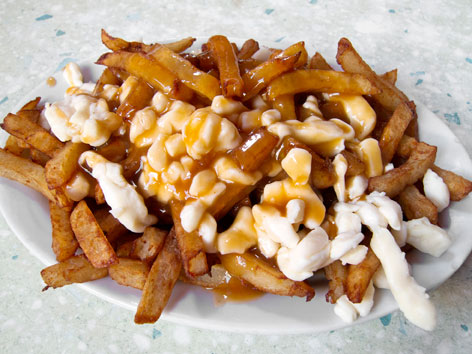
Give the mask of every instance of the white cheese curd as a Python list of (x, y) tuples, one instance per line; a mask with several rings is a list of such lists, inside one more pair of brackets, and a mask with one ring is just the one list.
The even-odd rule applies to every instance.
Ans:
[(387, 227), (388, 221), (385, 216), (381, 214), (377, 207), (372, 204), (362, 201), (360, 201), (355, 204), (360, 207), (356, 212), (361, 219), (362, 224), (366, 225), (372, 232), (375, 228), (382, 227)]
[(254, 219), (250, 207), (245, 206), (240, 209), (239, 210), (237, 215), (231, 226), (225, 231), (217, 235), (217, 249), (221, 254), (236, 253), (242, 254), (248, 249), (256, 245), (258, 240), (256, 231), (254, 227)]
[(348, 252), (358, 246), (359, 243), (364, 239), (364, 235), (361, 233), (356, 233), (351, 231), (351, 232), (340, 233), (331, 241), (330, 256), (331, 260), (336, 260), (340, 258)]
[(227, 98), (221, 95), (218, 95), (213, 98), (211, 106), (211, 110), (215, 113), (223, 117), (231, 118), (229, 117), (242, 112), (247, 111), (247, 109), (242, 102), (234, 100), (230, 98)]
[(360, 263), (364, 260), (366, 255), (368, 251), (367, 247), (363, 245), (359, 245), (345, 253), (342, 257), (339, 258), (343, 265), (348, 264), (356, 265)]
[(382, 266), (380, 266), (374, 274), (373, 278), (373, 282), (375, 287), (381, 289), (390, 289), (385, 273)]
[(64, 100), (51, 104), (47, 103), (45, 109), (44, 115), (52, 131), (60, 141), (82, 142), (94, 146), (99, 146), (105, 143), (110, 138), (111, 134), (121, 126), (122, 120), (119, 116), (114, 113), (109, 111), (107, 103), (104, 99), (100, 99), (87, 95), (66, 95)]
[(282, 247), (278, 250), (277, 257), (277, 263), (281, 271), (289, 278), (296, 281), (301, 281), (306, 279), (313, 275), (313, 272), (325, 266), (330, 260), (329, 254), (330, 250), (330, 244), (328, 236), (322, 227), (317, 227), (309, 233), (293, 248)]
[(341, 211), (336, 213), (335, 218), (335, 225), (336, 223), (338, 233), (352, 232), (356, 233), (360, 233), (362, 228), (361, 221), (360, 217), (356, 214), (352, 212), (346, 211)]
[(423, 184), (425, 196), (438, 208), (438, 212), (442, 211), (449, 205), (450, 201), (450, 195), (448, 187), (440, 176), (430, 169), (428, 169), (423, 178)]
[(426, 293), (424, 288), (417, 284), (413, 277), (409, 274), (408, 264), (405, 258), (405, 254), (401, 251), (390, 232), (385, 228), (375, 228), (370, 244), (373, 251), (379, 259), (385, 272), (386, 277), (393, 295), (405, 316), (409, 321), (423, 329), (428, 330), (434, 329), (436, 322), (436, 312), (434, 306)]
[(133, 232), (143, 232), (145, 228), (157, 222), (157, 217), (149, 214), (144, 202), (143, 197), (137, 193), (135, 187), (128, 183), (122, 174), (124, 168), (119, 164), (110, 162), (100, 155), (92, 151), (88, 151), (81, 154), (79, 162), (82, 166), (85, 162), (92, 170), (92, 176), (96, 178), (103, 192), (106, 202), (111, 208), (110, 213), (116, 218), (129, 230)]
[(336, 175), (336, 181), (333, 187), (335, 191), (338, 201), (344, 202), (346, 198), (346, 192), (345, 177), (347, 170), (348, 164), (346, 158), (341, 154), (337, 154), (333, 161), (333, 164)]
[(167, 109), (170, 102), (166, 95), (163, 93), (159, 91), (157, 91), (154, 95), (151, 102), (152, 106), (156, 112), (160, 114), (164, 112)]
[(387, 163), (389, 164), (385, 165), (384, 169), (384, 173), (388, 173), (387, 172), (394, 169), (394, 167), (393, 163)]
[(322, 112), (320, 111), (318, 101), (315, 96), (311, 95), (309, 95), (306, 100), (304, 104), (303, 102), (303, 108), (304, 108), (308, 110), (314, 115), (322, 118), (323, 116)]
[(359, 315), (363, 317), (370, 313), (374, 303), (374, 297), (375, 289), (373, 285), (373, 282), (371, 281), (368, 286), (364, 295), (361, 302), (359, 303), (352, 303), (352, 304), (357, 311)]
[(91, 186), (85, 175), (82, 171), (77, 172), (67, 183), (65, 188), (65, 192), (69, 198), (70, 198), (74, 201), (79, 201), (83, 199), (88, 196)]
[(406, 221), (402, 221), (401, 224), (401, 226), (399, 230), (392, 230), (392, 234), (394, 237), (399, 247), (404, 247), (407, 242), (407, 223)]
[(286, 205), (286, 217), (292, 224), (301, 223), (303, 220), (305, 213), (305, 202), (301, 199), (291, 199)]
[(449, 247), (452, 243), (451, 239), (446, 231), (438, 226), (430, 223), (429, 219), (426, 217), (423, 218), (411, 220), (406, 223), (407, 227), (407, 243), (411, 245), (422, 252), (430, 254), (436, 257), (440, 257)]
[(265, 111), (264, 111), (261, 116), (261, 122), (262, 126), (269, 126), (277, 122), (281, 121), (281, 114), (278, 110), (274, 109), (270, 109)]
[(347, 323), (352, 323), (357, 319), (358, 315), (356, 308), (355, 308), (346, 295), (341, 295), (343, 296), (339, 297), (334, 306), (334, 310), (335, 314), (344, 322)]
[(346, 179), (346, 192), (349, 199), (350, 200), (354, 200), (360, 197), (364, 194), (367, 189), (368, 185), (368, 179), (363, 175), (357, 175), (355, 176), (351, 176)]
[(80, 68), (77, 63), (71, 62), (64, 67), (63, 71), (63, 75), (66, 81), (70, 87), (81, 87), (83, 84), (83, 77)]
[(299, 237), (292, 224), (287, 218), (279, 216), (265, 216), (262, 225), (266, 232), (273, 241), (279, 243), (284, 246), (291, 248), (295, 247), (299, 241)]
[(147, 146), (151, 145), (155, 137), (154, 134), (149, 134), (149, 136), (144, 136), (146, 132), (154, 128), (157, 121), (157, 117), (153, 109), (147, 107), (143, 109), (136, 112), (131, 122), (130, 127), (129, 137), (131, 142), (141, 147)]
[(297, 184), (305, 184), (308, 182), (311, 172), (311, 168), (312, 156), (307, 150), (300, 148), (292, 148), (281, 162), (281, 166), (291, 179)]
[(275, 256), (280, 247), (279, 243), (275, 242), (270, 238), (268, 237), (266, 233), (259, 228), (256, 228), (257, 237), (257, 241), (258, 247), (262, 254), (267, 258), (271, 258)]
[(385, 192), (378, 192), (374, 191), (366, 198), (368, 202), (373, 204), (377, 207), (379, 211), (387, 220), (389, 225), (395, 230), (400, 230), (401, 224), (403, 218), (402, 211), (400, 205), (385, 195)]
[(210, 253), (216, 253), (217, 251), (215, 244), (217, 232), (217, 222), (210, 213), (206, 212), (205, 213), (201, 220), (198, 228), (198, 232), (203, 241), (205, 252)]
[(187, 201), (184, 207), (182, 208), (180, 216), (183, 229), (187, 232), (191, 232), (197, 229), (204, 214), (206, 210), (206, 208), (202, 202), (198, 200), (193, 200)]
[(339, 202), (335, 204), (334, 209), (336, 213), (346, 212), (353, 213), (359, 210), (359, 206), (354, 203), (345, 203)]

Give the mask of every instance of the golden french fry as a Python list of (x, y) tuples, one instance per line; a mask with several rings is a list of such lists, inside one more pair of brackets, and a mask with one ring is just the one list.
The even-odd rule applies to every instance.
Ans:
[(396, 154), (401, 157), (404, 158), (408, 158), (411, 154), (415, 147), (417, 146), (418, 142), (414, 137), (409, 137), (411, 136), (404, 135), (400, 140), (399, 144), (397, 147)]
[(36, 149), (31, 147), (29, 150), (31, 160), (36, 163), (44, 167), (50, 159), (51, 158), (42, 152)]
[(20, 116), (9, 113), (5, 118), (1, 126), (6, 131), (12, 135), (22, 140), (36, 149), (42, 152), (48, 156), (53, 157), (55, 152), (63, 146), (63, 143), (39, 125), (27, 119), (24, 119)]
[(243, 44), (238, 54), (238, 59), (242, 60), (251, 58), (253, 54), (254, 54), (259, 50), (259, 46), (258, 42), (253, 39), (247, 39)]
[(362, 160), (361, 160), (353, 153), (349, 151), (345, 150), (344, 149), (341, 153), (345, 158), (347, 162), (348, 166), (347, 167), (346, 176), (354, 176), (359, 175), (364, 173), (365, 169), (365, 165)]
[(12, 154), (0, 148), (0, 176), (4, 177), (23, 184), (41, 193), (48, 199), (60, 206), (70, 206), (74, 203), (65, 195), (63, 188), (58, 188), (53, 190), (49, 190), (45, 177), (44, 168), (41, 166), (24, 158)]
[(9, 152), (17, 156), (22, 156), (29, 148), (29, 146), (20, 139), (19, 139), (14, 136), (10, 135), (7, 139), (7, 140), (4, 147), (5, 151)]
[(217, 35), (209, 38), (207, 45), (211, 53), (213, 58), (217, 64), (222, 92), (225, 97), (241, 97), (244, 89), (244, 83), (240, 75), (237, 56), (237, 52), (234, 51), (232, 45), (225, 36)]
[(108, 270), (110, 277), (120, 285), (129, 286), (143, 291), (144, 286), (150, 270), (150, 266), (146, 263), (142, 261), (134, 259), (124, 258), (118, 258), (119, 262), (110, 266)]
[(374, 253), (369, 247), (368, 251), (363, 261), (356, 265), (352, 265), (352, 264), (348, 266), (348, 272), (346, 280), (346, 292), (347, 296), (351, 302), (356, 303), (360, 303), (364, 296), (368, 286), (373, 276), (377, 270), (380, 265), (380, 262), (377, 257)]
[(122, 236), (128, 233), (128, 230), (110, 213), (108, 208), (102, 208), (94, 211), (94, 215), (101, 229), (106, 236), (109, 242), (112, 243)]
[(316, 52), (311, 59), (309, 63), (309, 69), (328, 70), (333, 70), (333, 69), (327, 62), (323, 56), (318, 52)]
[(104, 157), (108, 160), (115, 163), (120, 162), (126, 158), (128, 147), (129, 144), (123, 139), (119, 137), (111, 137), (107, 143), (97, 148), (96, 152)]
[(304, 67), (307, 63), (308, 58), (308, 54), (305, 47), (305, 42), (301, 41), (290, 46), (284, 50), (282, 51), (274, 51), (269, 59), (285, 57), (294, 55), (298, 53), (300, 53), (300, 55), (295, 65), (295, 68), (299, 68)]
[(158, 255), (152, 266), (145, 283), (142, 296), (138, 306), (134, 321), (138, 324), (149, 323), (153, 323), (158, 320), (170, 297), (173, 288), (180, 275), (182, 265), (175, 235), (174, 229), (172, 229), (166, 238), (163, 249)]
[(123, 243), (117, 247), (116, 252), (117, 256), (120, 258), (130, 258), (131, 249), (133, 245), (133, 240)]
[(247, 100), (255, 96), (267, 86), (270, 82), (284, 73), (294, 69), (297, 62), (300, 56), (301, 52), (294, 54), (295, 55), (274, 58), (262, 63), (253, 69), (245, 73), (242, 78), (244, 82), (245, 95), (243, 100)]
[(147, 227), (144, 231), (143, 235), (132, 242), (132, 243), (129, 255), (130, 258), (140, 259), (142, 261), (148, 263), (152, 263), (158, 254), (161, 250), (164, 244), (165, 239), (168, 233), (167, 231), (159, 229), (155, 227)]
[(337, 260), (324, 268), (325, 275), (329, 282), (329, 289), (325, 297), (328, 302), (335, 304), (338, 298), (345, 294), (345, 285), (348, 273), (348, 267), (342, 265), (341, 261)]
[(41, 99), (41, 97), (36, 97), (36, 98), (26, 103), (20, 110), (21, 111), (29, 110), (33, 110), (37, 109), (37, 107)]
[(380, 92), (379, 88), (372, 82), (364, 76), (359, 74), (354, 74), (329, 70), (303, 69), (286, 73), (280, 76), (271, 82), (267, 89), (269, 99), (273, 99), (281, 95), (294, 94), (307, 92), (343, 93), (357, 95), (372, 95)]
[(71, 208), (63, 208), (59, 207), (53, 202), (49, 200), (49, 206), (52, 229), (52, 248), (58, 262), (63, 261), (73, 256), (79, 246), (70, 224), (70, 220)]
[(410, 185), (405, 188), (398, 196), (398, 202), (402, 209), (404, 214), (408, 220), (417, 219), (424, 217), (427, 217), (432, 224), (438, 224), (438, 210), (436, 206), (417, 189), (414, 185)]
[(96, 183), (94, 189), (94, 197), (97, 205), (101, 205), (106, 203), (105, 197), (102, 189), (98, 183)]
[(187, 101), (193, 96), (192, 91), (188, 88), (178, 79), (176, 75), (153, 60), (144, 53), (138, 53), (119, 51), (118, 52), (106, 53), (99, 58), (96, 63), (100, 65), (104, 65), (112, 69), (124, 70), (128, 73), (144, 80), (157, 90), (161, 90), (172, 98)]
[(190, 232), (185, 231), (183, 227), (182, 227), (180, 215), (183, 208), (183, 202), (176, 200), (172, 200), (170, 204), (171, 208), (172, 216), (174, 222), (175, 236), (179, 248), (183, 266), (187, 274), (191, 277), (202, 275), (208, 273), (209, 270), (203, 242), (197, 230)]
[(261, 161), (265, 161), (271, 154), (278, 142), (278, 138), (267, 131), (266, 127), (261, 127), (251, 133), (248, 138), (240, 145), (231, 152), (232, 157), (238, 164), (242, 170), (250, 172), (260, 168)]
[(285, 296), (291, 296), (306, 297), (307, 301), (311, 300), (315, 294), (314, 289), (306, 283), (289, 279), (281, 272), (270, 265), (261, 259), (256, 257), (250, 253), (238, 254), (231, 253), (231, 254), (220, 255), (220, 259), (223, 265), (231, 275), (235, 276), (249, 283), (259, 290), (265, 292)]
[(71, 213), (70, 221), (72, 228), (81, 248), (93, 266), (97, 268), (105, 268), (113, 264), (118, 262), (118, 258), (115, 253), (112, 247), (108, 241), (95, 217), (88, 207), (86, 202), (82, 199), (77, 205)]
[(397, 106), (403, 102), (408, 102), (409, 100), (406, 95), (388, 81), (384, 80), (376, 74), (360, 56), (354, 48), (349, 40), (342, 38), (338, 44), (338, 50), (336, 58), (338, 63), (342, 66), (345, 71), (351, 73), (361, 74), (373, 82), (375, 86), (379, 88), (379, 92), (374, 93), (373, 96), (377, 101), (392, 112), (396, 109)]
[(128, 154), (126, 158), (120, 162), (123, 167), (123, 176), (127, 179), (132, 179), (137, 172), (138, 172), (141, 167), (141, 158), (145, 153), (146, 150), (138, 148), (133, 146), (128, 150)]
[(454, 173), (454, 172), (442, 169), (440, 167), (433, 165), (432, 170), (440, 176), (448, 187), (450, 194), (450, 199), (453, 201), (459, 201), (466, 197), (472, 190), (472, 182), (466, 179), (461, 176)]
[(185, 272), (181, 272), (179, 279), (180, 280), (186, 283), (202, 287), (208, 289), (213, 289), (225, 284), (230, 276), (226, 269), (220, 264), (214, 264), (211, 268), (210, 273), (200, 276), (194, 277), (190, 277), (185, 274)]
[(121, 117), (126, 120), (131, 121), (137, 111), (142, 109), (147, 106), (148, 106), (154, 94), (154, 90), (142, 79), (138, 79), (133, 86), (128, 94), (124, 100), (120, 105), (116, 111), (117, 115)]
[(106, 277), (108, 273), (107, 268), (94, 268), (87, 258), (83, 255), (74, 256), (54, 265), (47, 267), (41, 271), (41, 275), (47, 286), (42, 290), (45, 290), (50, 287), (56, 288), (75, 283), (82, 283)]
[(196, 39), (196, 38), (191, 37), (187, 37), (180, 40), (173, 42), (162, 44), (171, 50), (176, 53), (180, 53), (189, 48), (192, 46)]
[(175, 75), (188, 87), (192, 89), (201, 95), (211, 100), (216, 96), (221, 94), (220, 83), (216, 78), (198, 69), (188, 61), (164, 46), (158, 46), (149, 53), (150, 58), (151, 57), (161, 65), (170, 71)]
[(105, 68), (98, 80), (97, 80), (93, 93), (94, 96), (99, 96), (103, 91), (104, 86), (107, 85), (121, 85), (121, 81), (118, 76), (115, 75), (109, 68)]
[(383, 80), (388, 82), (393, 85), (395, 85), (397, 80), (397, 69), (393, 69), (379, 76), (383, 79)]
[(280, 112), (283, 121), (297, 119), (295, 108), (294, 95), (292, 94), (289, 94), (285, 95), (281, 95), (272, 100), (272, 107)]
[(81, 143), (77, 143), (67, 142), (61, 149), (57, 150), (52, 159), (48, 161), (45, 167), (45, 172), (46, 180), (50, 189), (57, 188), (64, 185), (72, 177), (79, 167), (78, 162), (79, 157), (82, 153), (90, 148), (88, 145)]
[(421, 142), (416, 145), (408, 160), (402, 165), (389, 171), (383, 175), (369, 178), (368, 192), (377, 191), (384, 192), (391, 198), (396, 196), (407, 186), (416, 183), (434, 163), (436, 155), (437, 147)]
[(392, 116), (383, 130), (379, 142), (379, 146), (381, 151), (383, 164), (386, 165), (391, 162), (396, 150), (405, 131), (415, 115), (414, 104), (413, 102), (406, 103), (402, 102), (395, 110)]

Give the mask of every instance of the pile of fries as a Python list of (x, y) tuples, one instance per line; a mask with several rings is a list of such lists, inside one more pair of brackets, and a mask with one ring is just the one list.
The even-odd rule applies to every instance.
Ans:
[[(344, 71), (335, 71), (318, 52), (310, 58), (302, 41), (285, 49), (261, 48), (255, 40), (247, 40), (240, 48), (223, 36), (213, 36), (197, 51), (184, 52), (194, 44), (194, 37), (167, 44), (145, 44), (112, 37), (102, 30), (102, 41), (111, 52), (103, 54), (96, 63), (106, 67), (91, 91), (75, 85), (68, 90), (68, 95), (84, 95), (105, 100), (110, 111), (118, 116), (120, 124), (112, 128), (106, 143), (95, 146), (83, 141), (60, 141), (44, 122), (44, 108), (39, 97), (23, 106), (16, 114), (8, 114), (1, 125), (10, 135), (4, 148), (0, 150), (0, 176), (15, 180), (40, 192), (49, 200), (52, 229), (52, 247), (58, 262), (40, 272), (47, 288), (91, 281), (109, 276), (119, 284), (143, 290), (135, 318), (135, 323), (152, 323), (158, 320), (170, 297), (175, 283), (180, 280), (206, 288), (217, 288), (226, 284), (229, 277), (240, 280), (243, 285), (263, 292), (285, 296), (314, 297), (315, 291), (309, 282), (290, 279), (281, 271), (274, 260), (263, 256), (250, 235), (256, 231), (239, 227), (239, 219), (252, 218), (251, 207), (259, 204), (268, 186), (274, 182), (294, 181), (303, 179), (303, 172), (280, 168), (280, 163), (301, 150), (310, 161), (311, 168), (304, 186), (312, 191), (314, 201), (320, 200), (321, 219), (317, 221), (334, 240), (336, 235), (332, 220), (333, 206), (338, 202), (336, 186), (340, 177), (363, 176), (368, 178), (367, 193), (378, 191), (397, 201), (401, 206), (405, 220), (427, 217), (432, 224), (438, 224), (438, 208), (423, 193), (420, 182), (429, 168), (438, 174), (447, 186), (452, 201), (462, 200), (472, 189), (472, 182), (434, 165), (437, 148), (419, 140), (415, 105), (395, 85), (397, 70), (378, 75), (366, 64), (346, 38), (340, 39), (336, 59)], [(130, 128), (140, 111), (156, 109), (152, 102), (158, 93), (168, 102), (184, 102), (198, 108), (216, 111), (215, 102), (223, 102), (217, 113), (236, 127), (234, 143), (230, 148), (214, 149), (192, 157), (197, 167), (190, 169), (182, 186), (181, 198), (177, 192), (164, 199), (159, 191), (153, 194), (142, 190), (140, 179), (147, 170), (149, 144), (138, 146), (130, 140)], [(215, 164), (216, 158), (223, 158), (241, 175), (253, 177), (253, 183), (238, 183), (218, 178), (212, 184), (223, 183), (224, 191), (205, 209), (218, 231), (231, 230), (228, 240), (243, 245), (241, 251), (226, 253), (209, 251), (201, 229), (188, 227), (183, 211), (192, 197), (191, 182), (198, 173)], [(91, 171), (90, 166), (78, 162), (83, 154), (90, 151), (120, 166), (123, 178), (136, 189), (156, 222), (139, 231), (127, 229), (111, 212), (108, 193), (101, 182), (89, 175), (84, 178), (92, 187), (79, 198), (69, 193), (79, 177)], [(323, 267), (329, 286), (326, 300), (334, 304), (344, 294), (353, 303), (360, 303), (381, 263), (369, 246), (370, 232), (363, 229), (366, 254), (359, 264), (344, 264), (338, 259)], [(354, 124), (341, 104), (328, 98), (339, 94), (366, 98), (375, 116), (371, 130), (366, 133), (363, 126)], [(335, 118), (339, 118), (336, 126), (348, 132), (330, 145), (304, 133), (301, 124), (314, 116), (321, 125)], [(359, 146), (366, 140), (379, 147), (380, 155), (368, 158)], [(334, 167), (337, 156), (346, 163), (347, 169), (343, 175)], [(275, 127), (285, 122), (289, 133), (279, 134)], [(186, 132), (189, 123), (181, 129), (184, 139), (192, 139)], [(160, 122), (167, 107), (161, 112), (154, 112)], [(116, 88), (112, 95), (107, 93), (110, 87)], [(305, 210), (316, 207), (307, 203)], [(387, 173), (384, 167), (393, 164)]]

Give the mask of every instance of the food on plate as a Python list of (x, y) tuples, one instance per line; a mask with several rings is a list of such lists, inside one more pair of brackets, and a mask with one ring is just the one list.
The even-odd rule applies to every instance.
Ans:
[(334, 304), (334, 312), (347, 323), (367, 314), (373, 306), (375, 287), (388, 287), (408, 319), (427, 331), (435, 328), (435, 309), (424, 290), (411, 276), (404, 253), (412, 247), (439, 258), (453, 242), (445, 230), (440, 228), (438, 214), (451, 203), (465, 198), (472, 189), (471, 181), (435, 165), (437, 148), (418, 139), (416, 106), (396, 86), (397, 69), (378, 76), (345, 38), (340, 40), (336, 59), (344, 71), (335, 70), (318, 52), (310, 59), (303, 41), (284, 49), (264, 48), (251, 38), (240, 48), (222, 35), (212, 36), (199, 50), (189, 51), (195, 39), (190, 37), (169, 44), (132, 42), (102, 32), (102, 41), (109, 50), (96, 61), (105, 68), (97, 83), (85, 83), (78, 64), (69, 63), (63, 71), (68, 85), (63, 101), (42, 103), (39, 97), (5, 117), (2, 128), (11, 134), (0, 154), (0, 175), (31, 187), (49, 199), (52, 230), (52, 247), (58, 262), (40, 272), (48, 289), (110, 276), (118, 284), (143, 290), (134, 321), (139, 324), (158, 321), (178, 280), (222, 293), (233, 284), (271, 294), (302, 297), (309, 301), (316, 295), (310, 277), (323, 270), (330, 287), (325, 300)]

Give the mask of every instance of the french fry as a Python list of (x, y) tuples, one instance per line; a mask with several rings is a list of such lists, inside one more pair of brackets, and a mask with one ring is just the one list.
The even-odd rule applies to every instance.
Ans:
[(221, 94), (220, 84), (218, 80), (212, 76), (200, 70), (194, 66), (188, 61), (164, 46), (158, 46), (148, 55), (151, 57), (161, 65), (170, 71), (175, 75), (188, 87), (192, 89), (201, 95), (211, 100), (216, 96)]
[(356, 265), (352, 265), (352, 264), (348, 266), (348, 272), (346, 280), (346, 292), (347, 296), (351, 302), (356, 303), (360, 303), (362, 300), (369, 284), (373, 276), (377, 270), (380, 265), (380, 261), (374, 253), (369, 247), (368, 251), (363, 261)]
[(327, 302), (335, 304), (338, 298), (345, 294), (345, 285), (348, 273), (348, 267), (342, 265), (341, 261), (337, 260), (324, 268), (325, 275), (329, 282), (329, 289), (325, 297)]
[(79, 246), (70, 224), (70, 220), (71, 208), (63, 208), (59, 207), (53, 202), (49, 200), (49, 206), (52, 229), (52, 248), (57, 260), (60, 262), (65, 260), (73, 256)]
[(78, 161), (79, 157), (82, 153), (90, 148), (88, 145), (81, 143), (77, 143), (67, 142), (61, 149), (57, 150), (52, 159), (48, 161), (45, 167), (45, 172), (46, 180), (50, 189), (54, 189), (64, 185), (69, 180), (78, 169)]
[(192, 46), (196, 39), (197, 38), (190, 37), (186, 37), (178, 41), (162, 44), (171, 50), (176, 53), (180, 53), (189, 48)]
[(119, 262), (110, 266), (108, 269), (109, 276), (120, 285), (129, 286), (143, 291), (144, 286), (150, 270), (150, 266), (146, 263), (142, 261), (134, 259), (124, 258), (119, 258)]
[(183, 202), (176, 200), (172, 200), (170, 204), (172, 216), (174, 222), (175, 236), (179, 248), (183, 266), (187, 275), (191, 277), (202, 275), (208, 273), (209, 270), (203, 242), (197, 230), (190, 232), (185, 231), (183, 227), (182, 227), (180, 215), (183, 208)]
[(124, 235), (128, 233), (128, 230), (110, 213), (108, 208), (102, 208), (94, 211), (94, 215), (101, 229), (106, 236), (109, 242), (113, 243), (119, 238)]
[(129, 257), (132, 258), (139, 259), (144, 262), (150, 264), (154, 261), (158, 254), (161, 250), (164, 244), (165, 239), (168, 233), (167, 231), (161, 230), (155, 227), (147, 227), (144, 231), (143, 235), (132, 242)]
[(53, 157), (55, 152), (63, 146), (63, 143), (39, 125), (27, 119), (24, 119), (20, 116), (9, 113), (5, 118), (1, 126), (6, 131), (10, 134), (22, 140), (36, 149), (44, 153), (49, 157)]
[(318, 52), (316, 52), (310, 60), (309, 65), (309, 69), (328, 70), (333, 70), (333, 69), (327, 62), (323, 56)]
[(306, 92), (343, 93), (357, 95), (373, 95), (379, 93), (381, 90), (365, 77), (359, 74), (354, 74), (327, 70), (307, 69), (305, 70), (298, 70), (283, 74), (271, 82), (267, 89), (269, 99), (273, 99), (281, 95), (294, 94)]
[(291, 296), (306, 297), (306, 301), (310, 301), (315, 295), (314, 289), (306, 283), (289, 279), (281, 272), (264, 261), (249, 253), (239, 254), (229, 253), (231, 254), (220, 255), (220, 259), (222, 264), (228, 271), (232, 275), (244, 280), (252, 285), (259, 290), (265, 292), (285, 296)]
[(393, 69), (379, 76), (383, 79), (383, 80), (388, 82), (392, 85), (395, 85), (397, 80), (398, 71), (397, 69)]
[(125, 159), (127, 154), (128, 146), (127, 142), (121, 138), (117, 137), (111, 137), (107, 143), (97, 148), (96, 152), (104, 157), (108, 160), (112, 162), (118, 163)]
[(230, 276), (226, 269), (220, 264), (214, 264), (211, 268), (209, 273), (201, 276), (195, 277), (188, 277), (185, 272), (181, 272), (179, 279), (180, 280), (186, 283), (202, 287), (208, 289), (213, 289), (226, 283), (228, 278)]
[(337, 178), (331, 161), (327, 158), (323, 158), (306, 145), (293, 138), (288, 136), (289, 137), (284, 137), (280, 146), (277, 150), (276, 157), (278, 161), (282, 161), (292, 148), (301, 148), (307, 150), (312, 156), (312, 161), (311, 172), (312, 182), (315, 188), (322, 189), (333, 186)]
[(295, 65), (300, 57), (301, 51), (290, 56), (280, 57), (274, 58), (262, 63), (253, 69), (245, 73), (242, 78), (244, 82), (245, 95), (243, 100), (247, 100), (255, 96), (269, 84), (270, 82), (284, 73), (294, 69)]
[(377, 191), (384, 192), (391, 198), (396, 196), (407, 186), (416, 183), (426, 172), (433, 165), (436, 155), (437, 148), (420, 141), (414, 149), (406, 162), (402, 165), (389, 171), (383, 175), (369, 178), (368, 192)]
[(29, 150), (31, 160), (36, 163), (44, 167), (50, 159), (50, 157), (40, 151), (36, 149), (31, 147)]
[(344, 149), (341, 153), (345, 158), (347, 162), (347, 167), (346, 176), (354, 176), (359, 175), (364, 173), (365, 169), (365, 165), (362, 160), (361, 160), (353, 153), (349, 151), (345, 150)]
[(397, 148), (396, 153), (399, 156), (403, 158), (408, 158), (411, 154), (415, 147), (417, 146), (418, 142), (415, 138), (405, 135), (401, 137), (401, 139)]
[(174, 229), (172, 229), (166, 238), (163, 249), (158, 255), (152, 266), (143, 289), (143, 293), (136, 312), (134, 321), (138, 324), (149, 323), (153, 323), (158, 320), (170, 297), (173, 288), (180, 275), (182, 265), (175, 235)]
[(20, 139), (19, 139), (14, 136), (10, 135), (7, 139), (7, 140), (4, 147), (5, 151), (9, 152), (17, 156), (22, 156), (24, 152), (28, 150), (29, 146)]
[(278, 142), (278, 138), (267, 131), (266, 127), (261, 127), (251, 133), (247, 139), (240, 145), (231, 152), (232, 157), (238, 164), (242, 170), (250, 172), (260, 168), (261, 161), (265, 161), (271, 154)]
[(130, 258), (131, 249), (133, 245), (133, 241), (132, 240), (124, 243), (123, 243), (116, 248), (116, 253), (119, 258)]
[(116, 111), (116, 114), (126, 120), (131, 121), (137, 111), (142, 109), (147, 106), (148, 106), (154, 94), (153, 89), (142, 79), (138, 79), (124, 100), (120, 105)]
[(131, 179), (141, 167), (141, 157), (145, 152), (145, 150), (134, 147), (131, 147), (128, 151), (128, 155), (124, 160), (120, 162), (123, 167), (123, 176), (127, 179)]
[(243, 44), (238, 54), (238, 59), (242, 60), (251, 58), (253, 54), (254, 54), (259, 50), (259, 46), (258, 42), (253, 39), (247, 39)]
[(48, 287), (56, 288), (75, 283), (82, 283), (106, 277), (109, 271), (105, 268), (94, 268), (87, 258), (83, 255), (74, 256), (54, 265), (47, 267), (41, 271), (41, 275), (46, 286), (43, 290), (50, 288)]
[(94, 96), (99, 96), (102, 94), (104, 86), (108, 84), (111, 85), (120, 85), (121, 81), (118, 76), (115, 75), (109, 68), (105, 68), (96, 83), (93, 93)]
[(113, 264), (118, 262), (118, 258), (115, 253), (112, 247), (108, 241), (95, 217), (88, 207), (86, 202), (82, 199), (77, 205), (71, 213), (70, 222), (75, 235), (83, 251), (92, 265), (96, 268), (105, 268)]
[(381, 151), (383, 164), (386, 165), (391, 162), (400, 141), (409, 124), (416, 114), (413, 102), (404, 103), (402, 102), (395, 110), (392, 116), (383, 130), (379, 142), (379, 146)]
[(94, 189), (94, 197), (97, 204), (97, 205), (101, 205), (106, 203), (105, 197), (102, 189), (98, 183), (96, 183)]
[(289, 94), (285, 95), (281, 95), (272, 100), (272, 107), (280, 112), (283, 121), (297, 119), (295, 108), (294, 95), (292, 94)]
[(37, 109), (39, 103), (41, 99), (41, 97), (36, 97), (36, 98), (26, 103), (20, 110), (21, 111), (29, 110), (33, 110)]
[(454, 173), (454, 172), (442, 169), (440, 167), (433, 165), (432, 170), (439, 175), (447, 186), (449, 190), (450, 194), (450, 199), (453, 201), (459, 201), (466, 197), (472, 190), (472, 182), (466, 179), (461, 176)]
[(0, 177), (4, 177), (23, 184), (28, 187), (33, 189), (43, 194), (46, 198), (60, 206), (71, 206), (73, 203), (65, 194), (62, 188), (51, 190), (49, 190), (45, 177), (44, 168), (41, 166), (24, 158), (12, 154), (0, 148)]
[(274, 51), (269, 59), (269, 60), (275, 58), (280, 58), (294, 55), (298, 53), (300, 53), (300, 55), (295, 65), (295, 68), (299, 68), (304, 67), (307, 63), (308, 58), (308, 54), (305, 47), (305, 42), (301, 41), (290, 46), (284, 50), (279, 52), (280, 51)]
[(192, 97), (193, 93), (185, 85), (181, 83), (177, 76), (170, 71), (151, 59), (150, 57), (143, 53), (136, 53), (121, 51), (103, 54), (95, 64), (104, 65), (112, 69), (124, 70), (128, 73), (144, 80), (157, 90), (161, 90), (172, 98), (187, 101)]
[(374, 83), (374, 85), (380, 89), (379, 92), (372, 94), (374, 99), (375, 99), (385, 107), (393, 112), (400, 103), (409, 101), (406, 95), (388, 81), (384, 80), (375, 73), (370, 67), (361, 57), (354, 48), (349, 40), (343, 37), (338, 44), (338, 51), (336, 57), (337, 61), (343, 68), (346, 72), (363, 75)]
[(228, 39), (225, 36), (217, 35), (209, 38), (207, 44), (213, 58), (217, 64), (222, 92), (225, 97), (241, 97), (244, 89), (244, 83), (240, 75), (237, 56), (237, 52), (234, 51)]
[(410, 185), (405, 188), (398, 196), (398, 202), (402, 209), (404, 214), (408, 220), (417, 219), (424, 217), (427, 217), (432, 224), (438, 224), (438, 210), (436, 206), (417, 189), (414, 185)]

